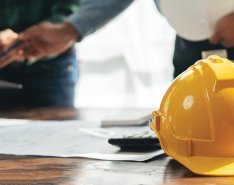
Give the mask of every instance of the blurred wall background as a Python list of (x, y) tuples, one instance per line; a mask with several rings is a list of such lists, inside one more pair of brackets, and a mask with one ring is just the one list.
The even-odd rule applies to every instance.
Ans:
[(172, 57), (174, 46), (174, 40), (175, 32), (168, 24), (164, 17), (158, 12), (154, 4), (153, 0), (136, 0), (128, 9), (106, 26), (94, 34), (88, 37), (82, 42), (77, 44), (77, 50), (79, 58), (81, 75), (77, 88), (76, 107), (158, 107), (162, 97), (166, 89), (172, 80), (173, 67), (172, 66)]

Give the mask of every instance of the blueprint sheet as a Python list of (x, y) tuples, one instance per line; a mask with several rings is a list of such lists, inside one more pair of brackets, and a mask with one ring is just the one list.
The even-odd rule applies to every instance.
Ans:
[(143, 129), (148, 129), (148, 127), (131, 127), (105, 128), (105, 130), (109, 135), (97, 135), (87, 132), (91, 130), (100, 129), (100, 123), (87, 122), (81, 121), (36, 121), (20, 120), (0, 119), (0, 154), (27, 155), (46, 156), (69, 157), (81, 157), (99, 159), (103, 160), (144, 161), (162, 154), (162, 150), (158, 150), (149, 152), (123, 152), (117, 147), (111, 145), (106, 141), (110, 135), (122, 135), (126, 131), (130, 132), (139, 131)]

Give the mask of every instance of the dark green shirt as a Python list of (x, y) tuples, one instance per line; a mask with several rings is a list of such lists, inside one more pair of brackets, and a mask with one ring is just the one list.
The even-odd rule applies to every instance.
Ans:
[(0, 31), (5, 29), (10, 28), (16, 32), (22, 31), (28, 27), (43, 21), (57, 22), (61, 22), (66, 19), (67, 16), (77, 11), (79, 6), (79, 0), (0, 0)]

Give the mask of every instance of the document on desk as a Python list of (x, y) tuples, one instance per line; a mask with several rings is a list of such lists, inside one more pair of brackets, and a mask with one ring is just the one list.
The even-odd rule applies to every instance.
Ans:
[[(107, 139), (101, 135), (90, 134), (89, 132), (84, 132), (84, 130), (91, 130), (100, 128), (100, 123), (95, 123), (80, 121), (39, 121), (17, 120), (0, 119), (0, 154), (27, 155), (46, 156), (69, 157), (80, 157), (104, 160), (138, 161), (144, 161), (163, 154), (162, 150), (150, 152), (134, 153), (136, 152), (121, 152), (118, 147), (108, 144)], [(119, 128), (106, 128), (109, 134), (121, 134), (126, 131), (127, 127)], [(137, 130), (142, 129), (143, 127), (131, 127), (128, 129)]]

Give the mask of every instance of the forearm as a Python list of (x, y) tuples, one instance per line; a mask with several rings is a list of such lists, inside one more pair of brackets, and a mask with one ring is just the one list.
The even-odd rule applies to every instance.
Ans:
[(133, 1), (134, 0), (83, 0), (82, 2), (81, 0), (81, 5), (79, 11), (72, 15), (68, 17), (66, 21), (72, 25), (80, 34), (80, 39), (94, 32), (103, 26), (128, 7)]

